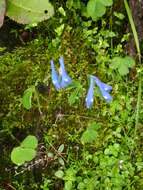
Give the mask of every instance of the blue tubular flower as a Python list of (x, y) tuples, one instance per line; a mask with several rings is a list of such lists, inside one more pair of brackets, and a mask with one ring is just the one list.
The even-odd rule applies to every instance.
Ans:
[(60, 83), (59, 78), (57, 74), (55, 69), (53, 60), (51, 60), (52, 76), (52, 81), (57, 91), (58, 90), (60, 89)]
[(97, 77), (93, 76), (91, 76), (95, 81), (95, 82), (99, 88), (102, 95), (104, 99), (108, 102), (112, 101), (112, 98), (110, 94), (109, 94), (112, 88), (111, 86), (107, 84), (100, 81)]
[(106, 92), (110, 93), (111, 89), (112, 91), (112, 86), (109, 85), (102, 82), (101, 82), (103, 87)]
[(91, 108), (93, 102), (94, 88), (94, 81), (92, 77), (90, 79), (90, 85), (86, 98), (86, 106), (88, 109)]
[(102, 87), (105, 91), (110, 93), (111, 89), (112, 91), (112, 86), (109, 85), (100, 81), (97, 77), (93, 76), (91, 76), (94, 80), (97, 85), (98, 86), (102, 86)]
[(99, 86), (100, 91), (104, 99), (108, 102), (112, 101), (112, 98), (108, 91), (105, 91), (104, 87), (102, 86), (103, 85)]
[(64, 65), (64, 59), (62, 57), (59, 59), (60, 65), (60, 69), (61, 83), (61, 88), (65, 88), (66, 87), (73, 82), (72, 81), (71, 79), (66, 72)]

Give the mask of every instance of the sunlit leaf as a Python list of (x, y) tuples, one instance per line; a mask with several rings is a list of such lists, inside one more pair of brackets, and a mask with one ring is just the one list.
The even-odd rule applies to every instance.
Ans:
[(53, 16), (54, 12), (54, 9), (50, 2), (47, 0), (43, 0), (39, 2), (39, 0), (20, 0), (7, 0), (7, 8), (6, 15), (9, 17), (13, 20), (19, 23), (24, 24), (30, 24), (35, 23), (48, 19)]
[(28, 135), (23, 141), (20, 146), (23, 148), (29, 148), (33, 149), (37, 148), (38, 144), (38, 141), (36, 137), (32, 135)]

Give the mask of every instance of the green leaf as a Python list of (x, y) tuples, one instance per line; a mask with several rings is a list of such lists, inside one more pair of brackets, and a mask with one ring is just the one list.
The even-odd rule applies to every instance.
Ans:
[(99, 123), (98, 123), (92, 122), (94, 123), (90, 123), (89, 122), (88, 127), (84, 133), (82, 134), (81, 141), (83, 144), (87, 143), (91, 143), (97, 141), (98, 137), (98, 133), (97, 130), (101, 128), (101, 124)]
[(4, 0), (0, 0), (0, 29), (3, 24), (5, 14), (6, 8), (6, 1)]
[(92, 17), (92, 18), (95, 22), (99, 17), (101, 17), (105, 14), (106, 10), (106, 8), (102, 3), (100, 0), (89, 0), (87, 4), (87, 14)]
[(38, 141), (36, 137), (31, 135), (28, 135), (23, 141), (20, 146), (23, 148), (27, 148), (36, 149), (38, 145)]
[(73, 190), (72, 185), (72, 181), (68, 181), (64, 183), (66, 184), (65, 185), (64, 190)]
[(122, 75), (127, 75), (129, 72), (129, 70), (127, 66), (125, 65), (127, 64), (121, 64), (118, 69), (118, 70), (121, 76)]
[(113, 58), (112, 62), (110, 66), (110, 68), (114, 69), (118, 69), (118, 70), (120, 74), (121, 75), (123, 76), (128, 74), (129, 72), (129, 68), (133, 68), (135, 64), (135, 62), (133, 58), (129, 56), (127, 56), (123, 58), (119, 57), (117, 57)]
[(25, 90), (22, 100), (23, 107), (29, 110), (32, 106), (31, 104), (32, 96), (33, 92), (35, 91), (35, 87), (33, 86), (31, 87), (26, 90)]
[(87, 129), (82, 135), (82, 136), (81, 140), (83, 144), (87, 143), (91, 143), (97, 140), (98, 135), (97, 131), (93, 130), (89, 130)]
[(70, 90), (72, 87), (73, 90), (71, 94), (68, 99), (69, 104), (71, 105), (75, 103), (76, 99), (78, 96), (81, 91), (82, 93), (82, 85), (79, 83), (81, 82), (73, 81), (71, 85), (69, 87)]
[(47, 0), (43, 0), (39, 2), (39, 0), (7, 0), (7, 10), (6, 15), (12, 19), (13, 20), (19, 23), (24, 24), (30, 24), (40, 22), (44, 20), (48, 19), (53, 16), (54, 12), (54, 9), (50, 2)]
[(100, 0), (104, 6), (111, 6), (113, 4), (113, 0)]
[(124, 59), (124, 60), (126, 64), (129, 68), (133, 68), (135, 65), (135, 61), (132, 57), (128, 56), (127, 55)]
[(78, 95), (79, 91), (80, 90), (76, 88), (71, 94), (68, 99), (68, 101), (70, 105), (74, 104)]
[(58, 153), (62, 153), (64, 149), (64, 144), (60, 145), (60, 147), (58, 149)]
[(32, 149), (19, 147), (17, 147), (13, 149), (11, 154), (11, 158), (12, 162), (18, 165), (20, 165), (24, 164), (25, 161), (30, 161), (35, 157), (36, 153), (36, 151)]
[(55, 172), (55, 176), (61, 179), (63, 178), (64, 174), (65, 173), (61, 170), (59, 170)]

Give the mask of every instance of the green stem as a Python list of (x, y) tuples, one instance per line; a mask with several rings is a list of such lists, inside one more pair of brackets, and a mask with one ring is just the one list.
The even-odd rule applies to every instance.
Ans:
[[(124, 0), (124, 4), (126, 9), (129, 20), (133, 34), (136, 46), (138, 56), (139, 60), (139, 64), (141, 64), (141, 53), (139, 41), (137, 33), (133, 19), (129, 6), (127, 0)], [(139, 124), (140, 109), (141, 101), (142, 84), (142, 82), (141, 73), (139, 73), (139, 77), (138, 92), (137, 102), (136, 111), (135, 125), (134, 138), (135, 138), (138, 128)]]

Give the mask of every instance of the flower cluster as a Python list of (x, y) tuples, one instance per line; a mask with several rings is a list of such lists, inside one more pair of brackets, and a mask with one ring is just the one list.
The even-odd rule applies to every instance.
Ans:
[(72, 80), (71, 79), (66, 72), (64, 65), (64, 59), (61, 57), (59, 60), (60, 63), (59, 76), (58, 75), (56, 72), (54, 65), (54, 63), (52, 59), (51, 61), (52, 77), (52, 81), (56, 89), (57, 90), (66, 88), (68, 85), (72, 83)]
[(108, 102), (112, 101), (112, 96), (111, 98), (110, 92), (112, 89), (113, 88), (109, 85), (102, 82), (96, 77), (91, 75), (90, 78), (90, 85), (86, 98), (86, 106), (88, 109), (91, 108), (93, 102), (94, 92), (94, 84), (95, 84), (99, 87), (102, 97)]
[[(90, 79), (90, 85), (86, 98), (86, 106), (88, 109), (91, 108), (93, 102), (94, 94), (94, 88), (95, 84), (99, 87), (102, 97), (108, 102), (112, 101), (112, 96), (111, 98), (110, 92), (112, 89), (113, 88), (109, 85), (100, 81), (96, 76), (92, 76), (91, 74)], [(66, 72), (64, 64), (64, 59), (61, 57), (59, 60), (60, 64), (59, 75), (57, 74), (55, 69), (54, 62), (55, 61), (51, 60), (52, 77), (52, 81), (56, 89), (57, 90), (66, 88), (68, 85), (72, 83), (72, 81), (71, 79)]]

